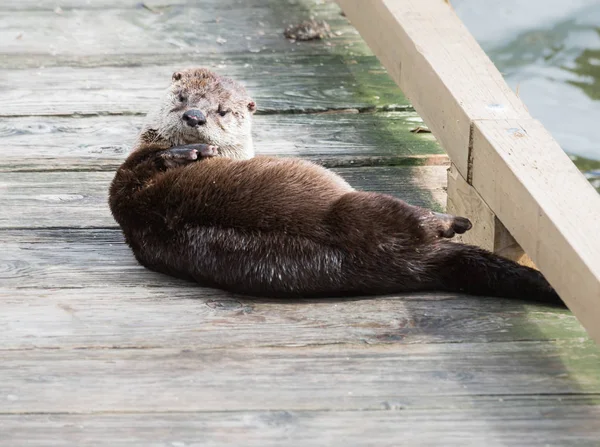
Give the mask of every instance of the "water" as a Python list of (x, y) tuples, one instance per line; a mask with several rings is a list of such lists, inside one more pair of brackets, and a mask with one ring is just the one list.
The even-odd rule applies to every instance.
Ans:
[(519, 93), (533, 117), (541, 121), (592, 182), (596, 188), (600, 188), (600, 0), (451, 0), (454, 9), (505, 77), (510, 86)]

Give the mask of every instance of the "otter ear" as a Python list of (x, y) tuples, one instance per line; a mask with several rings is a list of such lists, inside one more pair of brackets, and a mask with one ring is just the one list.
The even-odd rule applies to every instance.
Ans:
[(172, 76), (172, 81), (174, 82), (179, 81), (182, 77), (182, 73), (180, 72), (174, 72)]
[(257, 107), (255, 102), (254, 101), (250, 101), (248, 104), (248, 108), (251, 113), (254, 113), (256, 111)]

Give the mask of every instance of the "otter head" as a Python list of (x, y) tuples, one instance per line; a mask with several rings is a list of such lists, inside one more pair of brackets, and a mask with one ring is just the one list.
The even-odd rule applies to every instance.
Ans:
[(178, 145), (200, 143), (219, 146), (220, 155), (232, 158), (245, 159), (255, 156), (251, 135), (252, 125), (252, 115), (256, 109), (256, 105), (241, 84), (229, 78), (221, 77), (206, 69), (198, 68), (175, 72), (172, 77), (172, 83), (165, 93), (158, 107), (148, 115), (139, 138), (139, 143), (160, 143), (170, 147)]

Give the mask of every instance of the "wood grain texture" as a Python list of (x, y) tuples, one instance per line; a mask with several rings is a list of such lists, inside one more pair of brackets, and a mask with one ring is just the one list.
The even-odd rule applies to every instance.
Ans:
[[(143, 117), (168, 83), (173, 70), (190, 65), (207, 66), (244, 82), (259, 104), (255, 138), (260, 153), (304, 157), (331, 166), (368, 166), (337, 170), (358, 188), (394, 194), (411, 202), (441, 210), (445, 199), (445, 158), (430, 135), (408, 133), (420, 123), (402, 93), (333, 3), (316, 0), (228, 0), (195, 2), (190, 0), (105, 0), (26, 0), (0, 3), (0, 158), (0, 425), (0, 445), (77, 446), (302, 445), (458, 445), (595, 445), (600, 434), (600, 353), (569, 311), (515, 301), (444, 294), (418, 294), (347, 300), (265, 300), (244, 298), (151, 272), (138, 265), (107, 210), (106, 193), (115, 168), (125, 156)], [(336, 34), (327, 41), (292, 43), (282, 37), (283, 26), (314, 16), (328, 20)], [(421, 48), (410, 49), (413, 59), (403, 63), (403, 76), (430, 76), (418, 57)], [(468, 109), (439, 100), (428, 120), (447, 114), (458, 119)], [(436, 43), (441, 50), (461, 45), (451, 34)], [(460, 143), (464, 123), (445, 122)], [(445, 54), (424, 54), (427, 63), (445, 59)], [(476, 85), (471, 93), (488, 98)]]
[[(60, 0), (60, 6), (63, 11), (71, 9), (82, 10), (115, 9), (137, 9), (144, 10), (147, 6), (157, 13), (163, 13), (174, 7), (184, 6), (199, 7), (198, 0), (147, 0), (143, 2), (136, 0)], [(273, 5), (269, 0), (221, 0), (217, 2), (205, 1), (199, 6), (209, 14), (214, 14), (234, 8), (246, 8), (250, 11), (255, 8), (267, 9)], [(3, 2), (0, 6), (0, 11), (55, 11), (57, 4), (55, 0), (21, 0), (17, 2)], [(332, 0), (294, 1), (283, 1), (291, 8), (302, 6), (310, 7), (311, 3), (322, 10), (324, 1), (331, 4)], [(145, 10), (152, 12), (149, 8)]]
[[(117, 227), (108, 208), (107, 196), (109, 185), (115, 174), (111, 172), (34, 172), (12, 173), (0, 173), (0, 207), (3, 211), (0, 217), (0, 228), (83, 227)], [(421, 166), (417, 167), (386, 167), (342, 168), (335, 171), (350, 182), (357, 189), (387, 193), (397, 196), (413, 204), (441, 210), (445, 197), (445, 176), (446, 168), (442, 166)]]
[[(248, 298), (171, 279), (135, 266), (130, 256), (120, 256), (123, 246), (113, 252), (114, 263), (105, 268), (97, 259), (107, 253), (93, 253), (80, 246), (67, 249), (72, 254), (78, 249), (82, 254), (70, 263), (78, 266), (70, 272), (73, 278), (81, 278), (85, 284), (71, 284), (66, 274), (63, 284), (46, 287), (48, 273), (57, 265), (50, 261), (30, 268), (26, 273), (22, 263), (20, 278), (24, 287), (18, 289), (0, 288), (1, 305), (0, 326), (6, 329), (0, 333), (0, 350), (42, 348), (47, 349), (166, 348), (174, 346), (219, 349), (278, 346), (299, 347), (342, 343), (364, 345), (430, 343), (469, 343), (581, 339), (587, 336), (574, 316), (562, 309), (517, 301), (474, 297), (443, 293), (401, 295), (359, 299), (271, 300)], [(104, 284), (97, 280), (91, 285), (87, 274), (97, 266), (103, 272)]]
[[(50, 9), (0, 11), (0, 39), (3, 43), (0, 54), (26, 56), (37, 59), (57, 56), (86, 57), (97, 55), (120, 56), (131, 54), (146, 54), (160, 60), (162, 55), (221, 55), (238, 53), (255, 54), (265, 51), (294, 52), (308, 54), (330, 54), (333, 45), (342, 47), (351, 45), (356, 54), (365, 54), (368, 49), (340, 14), (337, 6), (331, 2), (265, 0), (261, 1), (230, 0), (222, 2), (189, 2), (185, 5), (173, 5), (161, 8), (156, 14), (144, 7), (121, 7), (71, 8), (65, 7), (56, 12), (56, 4)], [(283, 32), (286, 25), (308, 19), (311, 15), (328, 21), (336, 33), (326, 41), (294, 43), (284, 37)]]
[(159, 410), (163, 412), (183, 411), (306, 410), (347, 410), (380, 409), (393, 405), (416, 407), (427, 400), (485, 395), (500, 398), (505, 396), (562, 395), (580, 394), (596, 400), (600, 385), (598, 348), (592, 342), (563, 341), (457, 344), (432, 344), (360, 346), (338, 345), (320, 347), (217, 349), (174, 347), (166, 349), (141, 349), (25, 350), (3, 351), (0, 367), (0, 396), (12, 396), (3, 402), (2, 413), (8, 414), (28, 412), (61, 413), (91, 413), (103, 411), (135, 412)]
[(597, 233), (597, 226), (600, 221), (600, 196), (577, 169), (557, 143), (539, 122), (533, 120), (519, 121), (478, 121), (475, 126), (473, 142), (473, 186), (532, 259), (595, 340), (600, 342), (600, 240)]
[(373, 0), (366, 9), (362, 0), (338, 0), (345, 13), (406, 95), (450, 156), (462, 176), (468, 179), (469, 142), (472, 122), (476, 120), (513, 119), (527, 119), (531, 117), (524, 105), (508, 86), (494, 65), (447, 3), (439, 0)]
[(325, 445), (330, 446), (368, 446), (395, 447), (402, 445), (439, 446), (442, 439), (444, 446), (478, 446), (503, 447), (509, 445), (524, 445), (538, 447), (561, 445), (595, 446), (600, 435), (600, 409), (597, 405), (583, 404), (580, 399), (567, 396), (530, 399), (515, 397), (501, 399), (483, 396), (465, 400), (454, 398), (455, 408), (441, 408), (439, 403), (432, 408), (407, 408), (400, 404), (389, 410), (331, 412), (319, 411), (288, 411), (284, 410), (226, 413), (221, 412), (79, 415), (0, 415), (0, 429), (11, 446), (54, 447), (93, 445), (99, 447), (130, 446), (196, 446), (222, 446), (241, 445), (252, 447)]
[[(447, 164), (447, 158), (431, 134), (409, 132), (423, 121), (413, 112), (382, 112), (374, 113), (265, 115), (254, 117), (254, 135), (256, 150), (260, 155), (304, 157), (330, 167), (387, 164)], [(130, 151), (136, 134), (141, 127), (144, 118), (140, 116), (103, 116), (85, 118), (39, 117), (8, 118), (0, 121), (0, 156), (2, 160), (0, 171), (68, 170), (116, 170)]]
[(291, 112), (316, 112), (351, 109), (370, 110), (378, 108), (405, 110), (410, 108), (406, 99), (374, 57), (330, 56), (297, 58), (291, 53), (244, 58), (238, 57), (213, 59), (201, 57), (187, 57), (171, 63), (161, 59), (162, 65), (136, 66), (131, 62), (125, 67), (96, 67), (92, 68), (62, 67), (16, 70), (12, 67), (0, 69), (0, 100), (3, 105), (0, 116), (16, 116), (126, 114), (146, 114), (156, 103), (170, 83), (172, 72), (190, 66), (202, 66), (240, 81), (246, 86), (258, 105), (258, 113)]

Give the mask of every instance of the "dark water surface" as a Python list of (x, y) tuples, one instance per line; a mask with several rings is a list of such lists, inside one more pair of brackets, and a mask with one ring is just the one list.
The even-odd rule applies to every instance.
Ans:
[(511, 87), (518, 92), (532, 115), (543, 123), (574, 161), (585, 173), (595, 187), (600, 190), (600, 0), (451, 0), (454, 9), (503, 74)]

